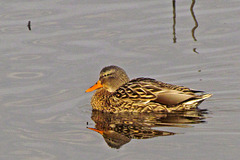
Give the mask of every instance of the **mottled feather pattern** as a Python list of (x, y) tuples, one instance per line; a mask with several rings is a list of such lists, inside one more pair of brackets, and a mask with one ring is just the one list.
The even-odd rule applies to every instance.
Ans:
[(122, 112), (161, 112), (169, 112), (181, 110), (185, 110), (195, 108), (203, 101), (207, 98), (211, 97), (211, 94), (206, 94), (202, 91), (193, 90), (189, 88), (182, 86), (174, 85), (166, 83), (149, 78), (137, 78), (130, 81), (124, 70), (119, 67), (115, 66), (108, 66), (103, 69), (100, 73), (100, 78), (99, 80), (102, 84), (102, 88), (97, 90), (93, 97), (91, 102), (93, 109), (102, 111), (107, 112), (117, 113)]
[[(159, 89), (158, 87), (163, 88), (165, 88), (178, 91), (187, 92), (191, 92), (195, 90), (192, 90), (189, 88), (182, 86), (175, 85), (166, 83), (159, 81), (154, 80), (156, 79), (148, 78), (137, 78), (132, 80), (129, 82), (137, 83), (143, 81), (150, 86), (149, 88), (150, 90), (152, 86), (152, 91), (155, 92), (153, 89), (155, 88), (157, 89), (156, 91), (160, 90)], [(201, 91), (196, 91), (199, 92), (203, 92)]]
[(193, 94), (190, 89), (182, 86), (173, 85), (161, 82), (154, 79), (148, 78), (138, 78), (132, 80), (126, 84), (125, 84), (117, 89), (113, 95), (124, 100), (129, 98), (133, 101), (139, 101), (140, 98), (142, 102), (146, 102), (157, 99), (156, 95), (161, 92), (165, 92), (163, 90), (164, 87), (166, 89), (179, 91), (184, 92), (190, 92), (187, 94)]

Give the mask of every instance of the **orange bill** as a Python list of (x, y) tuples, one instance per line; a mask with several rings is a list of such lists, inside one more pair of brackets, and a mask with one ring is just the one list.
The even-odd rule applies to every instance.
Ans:
[(98, 80), (95, 85), (94, 85), (86, 90), (85, 92), (90, 92), (95, 90), (99, 88), (102, 88), (103, 87), (100, 81)]
[(103, 131), (93, 128), (87, 128), (89, 129), (99, 133), (102, 135), (103, 135)]

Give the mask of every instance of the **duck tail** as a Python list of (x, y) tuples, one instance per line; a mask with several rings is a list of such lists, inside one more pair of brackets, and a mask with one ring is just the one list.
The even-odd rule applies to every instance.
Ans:
[(201, 95), (197, 98), (190, 100), (189, 99), (186, 103), (185, 101), (185, 104), (189, 104), (189, 105), (193, 104), (197, 104), (198, 105), (204, 101), (206, 99), (212, 96), (212, 94), (204, 94), (202, 95)]
[(205, 100), (206, 99), (211, 97), (213, 95), (211, 94), (203, 94), (201, 97), (201, 99)]

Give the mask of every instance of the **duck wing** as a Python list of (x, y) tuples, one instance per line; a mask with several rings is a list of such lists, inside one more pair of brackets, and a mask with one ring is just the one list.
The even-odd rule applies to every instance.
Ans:
[(202, 93), (202, 91), (198, 91), (192, 90), (186, 87), (174, 85), (169, 84), (158, 81), (154, 79), (146, 78), (138, 78), (132, 80), (120, 87), (115, 91), (113, 95), (117, 98), (121, 99), (124, 101), (138, 103), (143, 103), (145, 104), (149, 102), (154, 102), (167, 105), (176, 105), (191, 99), (196, 99), (200, 97), (194, 93)]

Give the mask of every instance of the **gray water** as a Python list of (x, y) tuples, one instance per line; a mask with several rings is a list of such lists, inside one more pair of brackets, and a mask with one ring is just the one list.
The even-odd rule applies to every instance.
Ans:
[[(0, 124), (0, 159), (7, 160), (20, 159), (24, 160), (83, 159), (179, 159), (186, 160), (239, 159), (240, 133), (240, 69), (240, 18), (240, 0), (218, 1), (201, 0), (194, 3), (190, 0), (177, 1), (174, 6), (172, 1), (143, 0), (129, 1), (90, 0), (86, 1), (43, 0), (39, 1), (25, 0), (0, 0)], [(212, 93), (212, 97), (200, 105), (200, 109), (207, 109), (205, 123), (190, 124), (189, 127), (164, 127), (160, 129), (156, 127), (153, 129), (179, 133), (171, 136), (163, 136), (141, 140), (133, 139), (119, 149), (110, 148), (106, 143), (101, 135), (85, 127), (95, 127), (95, 122), (91, 119), (92, 113), (90, 102), (92, 94), (83, 92), (97, 81), (99, 72), (102, 67), (112, 64), (118, 65), (125, 69), (130, 78), (143, 77), (149, 77), (173, 84), (182, 85)], [(28, 21), (31, 21), (31, 30), (27, 28)]]

